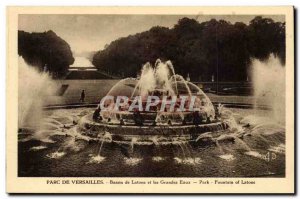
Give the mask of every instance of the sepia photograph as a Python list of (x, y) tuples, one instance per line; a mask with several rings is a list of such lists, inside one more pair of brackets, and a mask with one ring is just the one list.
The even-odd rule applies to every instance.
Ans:
[[(107, 179), (107, 181), (97, 181), (97, 184), (121, 185), (125, 183), (118, 178), (127, 178), (131, 184), (143, 185), (148, 183), (138, 178), (159, 178), (159, 186), (168, 185), (195, 184), (197, 180), (191, 181), (185, 179), (201, 179), (197, 184), (227, 185), (236, 183), (234, 178), (241, 178), (240, 184), (256, 184), (255, 179), (283, 180), (293, 174), (288, 164), (294, 165), (293, 152), (287, 151), (287, 145), (293, 150), (294, 134), (294, 110), (287, 107), (294, 105), (294, 87), (287, 87), (287, 82), (294, 85), (293, 76), (293, 41), (288, 44), (288, 37), (293, 38), (293, 34), (287, 26), (293, 18), (292, 7), (281, 12), (254, 12), (254, 8), (245, 13), (225, 13), (214, 12), (202, 13), (200, 7), (198, 12), (158, 13), (141, 12), (135, 13), (114, 12), (80, 13), (31, 12), (18, 13), (15, 34), (8, 36), (15, 41), (16, 51), (13, 58), (17, 68), (11, 75), (15, 76), (17, 86), (16, 103), (17, 116), (14, 122), (16, 131), (9, 134), (15, 134), (16, 152), (16, 179), (46, 178), (44, 185), (57, 183), (54, 179), (62, 178)], [(74, 184), (93, 184), (94, 182), (81, 181)]]

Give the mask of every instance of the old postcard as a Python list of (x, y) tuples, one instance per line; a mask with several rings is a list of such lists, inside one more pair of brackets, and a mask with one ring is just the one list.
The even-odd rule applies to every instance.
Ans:
[(7, 7), (7, 44), (7, 193), (212, 193), (269, 193), (294, 194), (295, 172), (294, 85), (294, 23), (292, 6), (278, 7)]

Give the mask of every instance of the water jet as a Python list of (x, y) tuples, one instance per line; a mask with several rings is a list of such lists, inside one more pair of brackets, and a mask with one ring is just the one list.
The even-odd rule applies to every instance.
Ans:
[(221, 105), (215, 108), (210, 100), (207, 96), (199, 87), (192, 83), (187, 81), (181, 76), (175, 73), (174, 68), (171, 61), (163, 62), (158, 59), (153, 67), (149, 62), (142, 67), (141, 74), (139, 79), (127, 78), (120, 81), (113, 87), (101, 101), (94, 114), (89, 114), (83, 117), (79, 122), (82, 134), (92, 137), (96, 137), (106, 131), (110, 133), (113, 141), (126, 141), (132, 144), (133, 140), (146, 141), (153, 143), (153, 136), (162, 136), (169, 140), (179, 137), (188, 141), (195, 141), (202, 133), (223, 131), (229, 128), (228, 124), (222, 120), (220, 113)]

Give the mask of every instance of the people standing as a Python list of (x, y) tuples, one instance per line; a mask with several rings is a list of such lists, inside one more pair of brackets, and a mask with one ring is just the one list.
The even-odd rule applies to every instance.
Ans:
[(85, 100), (85, 90), (82, 90), (80, 98), (80, 102), (84, 102)]

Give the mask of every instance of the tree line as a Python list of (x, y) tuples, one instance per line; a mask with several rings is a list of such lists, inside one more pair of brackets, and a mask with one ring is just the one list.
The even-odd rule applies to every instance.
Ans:
[(30, 33), (23, 31), (18, 31), (18, 54), (23, 57), (26, 63), (35, 67), (40, 71), (46, 71), (50, 73), (54, 78), (59, 78), (64, 76), (68, 71), (69, 65), (72, 65), (74, 62), (74, 58), (72, 54), (71, 49), (68, 43), (58, 36), (51, 30), (46, 32), (40, 33)]
[(246, 81), (250, 75), (249, 66), (252, 58), (256, 58), (262, 60), (266, 60), (272, 52), (283, 64), (285, 61), (285, 23), (276, 22), (269, 18), (264, 18), (257, 15), (248, 25), (241, 22), (237, 22), (233, 24), (224, 20), (212, 20), (200, 23), (194, 19), (186, 18), (180, 19), (176, 25), (172, 28), (156, 26), (147, 31), (128, 36), (129, 37), (120, 38), (112, 42), (103, 49), (95, 53), (92, 63), (99, 69), (113, 75), (117, 75), (121, 77), (135, 77), (140, 70), (142, 65), (147, 62), (155, 63), (158, 58), (164, 61), (171, 60), (177, 73), (185, 77), (189, 74), (192, 81), (211, 81), (212, 76), (220, 81)]

